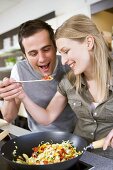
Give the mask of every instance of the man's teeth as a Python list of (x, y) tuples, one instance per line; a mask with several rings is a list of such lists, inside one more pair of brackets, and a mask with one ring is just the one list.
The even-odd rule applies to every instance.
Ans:
[(43, 69), (47, 69), (49, 66), (49, 64), (42, 66), (38, 66), (41, 67)]
[(42, 69), (44, 69), (48, 68), (48, 65), (44, 66), (41, 66)]

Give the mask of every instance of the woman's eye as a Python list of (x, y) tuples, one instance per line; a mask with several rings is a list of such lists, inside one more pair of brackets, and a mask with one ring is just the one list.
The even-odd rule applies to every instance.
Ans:
[(64, 54), (67, 54), (68, 52), (68, 50), (64, 51)]

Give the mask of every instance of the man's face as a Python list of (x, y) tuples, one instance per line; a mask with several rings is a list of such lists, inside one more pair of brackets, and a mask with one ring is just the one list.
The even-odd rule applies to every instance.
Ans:
[(41, 31), (36, 33), (31, 36), (27, 37), (28, 38), (23, 38), (22, 44), (23, 44), (25, 51), (26, 57), (29, 62), (29, 63), (34, 69), (38, 71), (43, 75), (50, 75), (52, 74), (55, 67), (56, 61), (56, 50), (49, 36), (49, 34), (47, 30), (43, 30)]

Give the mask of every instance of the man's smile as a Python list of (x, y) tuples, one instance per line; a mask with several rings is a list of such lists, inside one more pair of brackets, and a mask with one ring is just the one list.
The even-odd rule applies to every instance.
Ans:
[(43, 71), (48, 71), (49, 69), (50, 63), (49, 63), (45, 65), (38, 65), (39, 69), (41, 69)]

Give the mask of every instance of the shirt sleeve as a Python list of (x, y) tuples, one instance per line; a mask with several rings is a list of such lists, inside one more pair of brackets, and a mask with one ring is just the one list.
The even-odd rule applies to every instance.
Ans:
[(21, 80), (20, 79), (18, 72), (17, 65), (15, 64), (11, 71), (11, 76), (9, 76), (17, 81)]
[(65, 87), (66, 89), (65, 84), (66, 86), (65, 78), (63, 78), (60, 82), (57, 87), (57, 91), (62, 94), (62, 95), (66, 97), (67, 96), (66, 93)]

